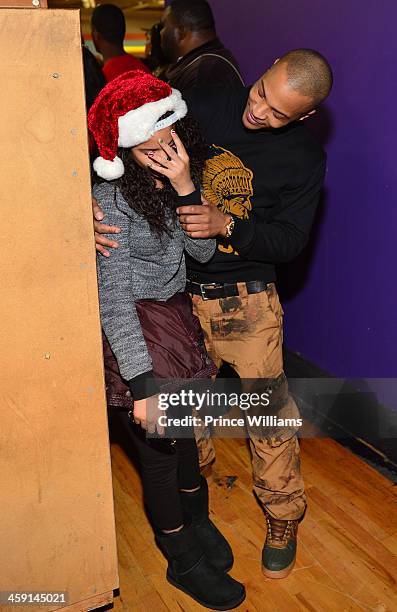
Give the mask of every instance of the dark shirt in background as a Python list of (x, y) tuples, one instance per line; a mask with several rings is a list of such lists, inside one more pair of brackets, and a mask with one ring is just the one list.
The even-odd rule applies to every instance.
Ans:
[(102, 69), (94, 55), (90, 52), (88, 48), (83, 45), (82, 49), (83, 57), (83, 64), (85, 87), (86, 107), (87, 113), (101, 90), (107, 83), (103, 74)]
[(224, 47), (219, 38), (216, 38), (193, 50), (184, 56), (174, 64), (169, 67), (166, 74), (166, 80), (173, 87), (182, 91), (196, 87), (212, 87), (217, 86), (226, 87), (230, 89), (240, 89), (245, 85), (239, 69), (237, 61), (229, 50)]

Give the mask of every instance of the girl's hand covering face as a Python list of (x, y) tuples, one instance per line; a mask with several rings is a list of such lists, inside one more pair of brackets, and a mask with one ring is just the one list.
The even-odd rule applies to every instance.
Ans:
[(180, 196), (188, 195), (193, 192), (195, 188), (191, 178), (189, 157), (183, 144), (179, 137), (174, 130), (170, 130), (175, 144), (175, 149), (166, 143), (163, 139), (159, 139), (159, 143), (166, 156), (159, 153), (151, 152), (147, 155), (151, 160), (147, 167), (153, 170), (169, 179), (172, 186)]

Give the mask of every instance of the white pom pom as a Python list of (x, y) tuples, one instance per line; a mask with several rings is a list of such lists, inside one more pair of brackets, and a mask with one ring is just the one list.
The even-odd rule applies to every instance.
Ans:
[(120, 178), (124, 173), (124, 166), (122, 161), (117, 155), (113, 161), (107, 160), (101, 157), (96, 158), (93, 164), (93, 167), (98, 176), (102, 177), (106, 180), (114, 180)]

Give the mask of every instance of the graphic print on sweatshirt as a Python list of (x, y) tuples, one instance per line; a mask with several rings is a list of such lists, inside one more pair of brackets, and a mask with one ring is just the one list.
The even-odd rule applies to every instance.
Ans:
[[(224, 213), (228, 213), (238, 218), (245, 219), (249, 219), (249, 213), (252, 209), (251, 197), (253, 196), (253, 188), (252, 184), (253, 174), (251, 170), (244, 166), (241, 159), (226, 149), (213, 145), (214, 156), (207, 160), (204, 171), (202, 189), (204, 197), (214, 204)], [(226, 246), (218, 243), (217, 249), (222, 252), (238, 255), (231, 245)]]

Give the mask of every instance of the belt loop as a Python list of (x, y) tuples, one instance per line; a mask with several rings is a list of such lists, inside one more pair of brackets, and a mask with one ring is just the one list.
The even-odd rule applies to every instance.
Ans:
[(247, 297), (248, 294), (246, 284), (245, 282), (244, 282), (237, 283), (237, 284), (239, 295), (239, 296), (243, 297)]

